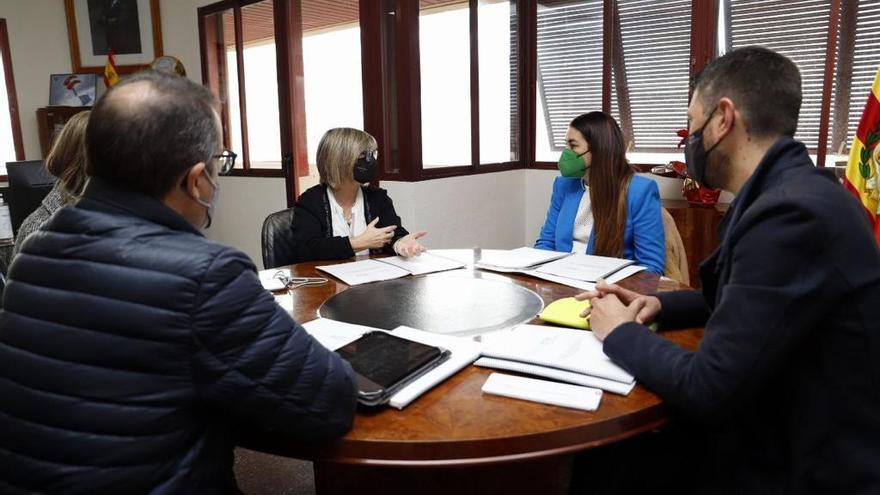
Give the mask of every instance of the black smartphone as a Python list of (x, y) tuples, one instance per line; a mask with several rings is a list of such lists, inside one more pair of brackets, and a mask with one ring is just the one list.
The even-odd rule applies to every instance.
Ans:
[(440, 348), (401, 338), (385, 332), (370, 332), (336, 351), (351, 364), (356, 376), (360, 403), (367, 405), (385, 404), (396, 391), (438, 365), (449, 356), (449, 351)]

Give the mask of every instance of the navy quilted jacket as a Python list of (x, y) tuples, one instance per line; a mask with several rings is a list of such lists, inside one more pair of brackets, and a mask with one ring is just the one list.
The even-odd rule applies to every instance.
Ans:
[(250, 428), (273, 431), (303, 441), (331, 439), (350, 429), (357, 397), (349, 365), (317, 342), (289, 317), (260, 285), (252, 262), (241, 252), (206, 240), (181, 217), (154, 199), (117, 188), (99, 179), (92, 179), (81, 202), (63, 209), (27, 241), (11, 267), (0, 322), (0, 493), (215, 493), (233, 491), (232, 465), (233, 429)]

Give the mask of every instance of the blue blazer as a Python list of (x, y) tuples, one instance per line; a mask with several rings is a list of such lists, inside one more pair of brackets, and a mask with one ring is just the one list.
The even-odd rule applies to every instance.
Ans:
[[(665, 242), (658, 188), (656, 183), (649, 179), (637, 176), (633, 176), (628, 187), (627, 196), (626, 223), (624, 233), (623, 257), (646, 267), (648, 271), (663, 274), (665, 260)], [(535, 244), (535, 248), (565, 252), (571, 252), (573, 244), (573, 223), (584, 191), (580, 178), (568, 178), (559, 176), (555, 179), (550, 204), (543, 227)], [(594, 232), (591, 233), (585, 254), (592, 254), (594, 247)]]

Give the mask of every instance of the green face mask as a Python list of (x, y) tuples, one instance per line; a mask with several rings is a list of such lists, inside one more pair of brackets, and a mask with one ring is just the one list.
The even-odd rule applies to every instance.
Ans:
[(566, 147), (563, 151), (558, 162), (558, 167), (563, 177), (575, 178), (582, 177), (586, 169), (582, 156), (588, 152), (588, 151), (581, 154), (577, 154), (572, 150)]

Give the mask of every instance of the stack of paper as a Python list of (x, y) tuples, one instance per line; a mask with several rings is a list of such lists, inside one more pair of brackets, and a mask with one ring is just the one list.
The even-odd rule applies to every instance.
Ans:
[(604, 278), (610, 283), (614, 283), (645, 269), (646, 268), (634, 265), (632, 260), (581, 254), (550, 251), (526, 247), (509, 250), (483, 250), (481, 259), (474, 265), (478, 268), (505, 273), (521, 273), (526, 275), (585, 290), (594, 290), (597, 279)]
[[(558, 283), (564, 285), (584, 290), (595, 290), (596, 282), (588, 281), (542, 272), (540, 267), (534, 269), (520, 271), (520, 273), (534, 277)], [(646, 270), (644, 266), (629, 265), (606, 277), (605, 280), (609, 283), (616, 283), (636, 273)]]
[(316, 268), (332, 275), (350, 286), (379, 281), (399, 278), (411, 275), (418, 275), (461, 268), (465, 264), (449, 259), (424, 253), (419, 256), (406, 258), (398, 256), (386, 258), (371, 259), (339, 264), (320, 266)]
[(634, 263), (632, 260), (600, 256), (580, 254), (573, 254), (570, 256), (547, 263), (537, 268), (536, 271), (541, 273), (590, 282), (595, 282), (601, 278), (605, 278)]
[(475, 365), (521, 372), (581, 385), (599, 388), (622, 395), (628, 394), (635, 385), (634, 377), (611, 361), (602, 350), (602, 344), (588, 331), (533, 325), (521, 325), (508, 332), (501, 338), (493, 339), (486, 343), (482, 352), (482, 356)]
[(481, 258), (476, 265), (479, 268), (496, 271), (507, 272), (513, 272), (525, 269), (570, 255), (570, 253), (550, 251), (526, 247), (523, 247), (511, 250), (483, 250), (481, 254)]
[[(394, 335), (421, 343), (441, 347), (450, 351), (450, 357), (440, 365), (406, 386), (391, 397), (389, 405), (401, 410), (418, 397), (471, 363), (479, 357), (481, 350), (481, 344), (467, 338), (446, 336), (402, 326), (392, 331)], [(336, 350), (352, 342), (368, 332), (385, 330), (364, 326), (345, 323), (323, 318), (318, 318), (302, 325), (305, 330), (328, 349)]]

